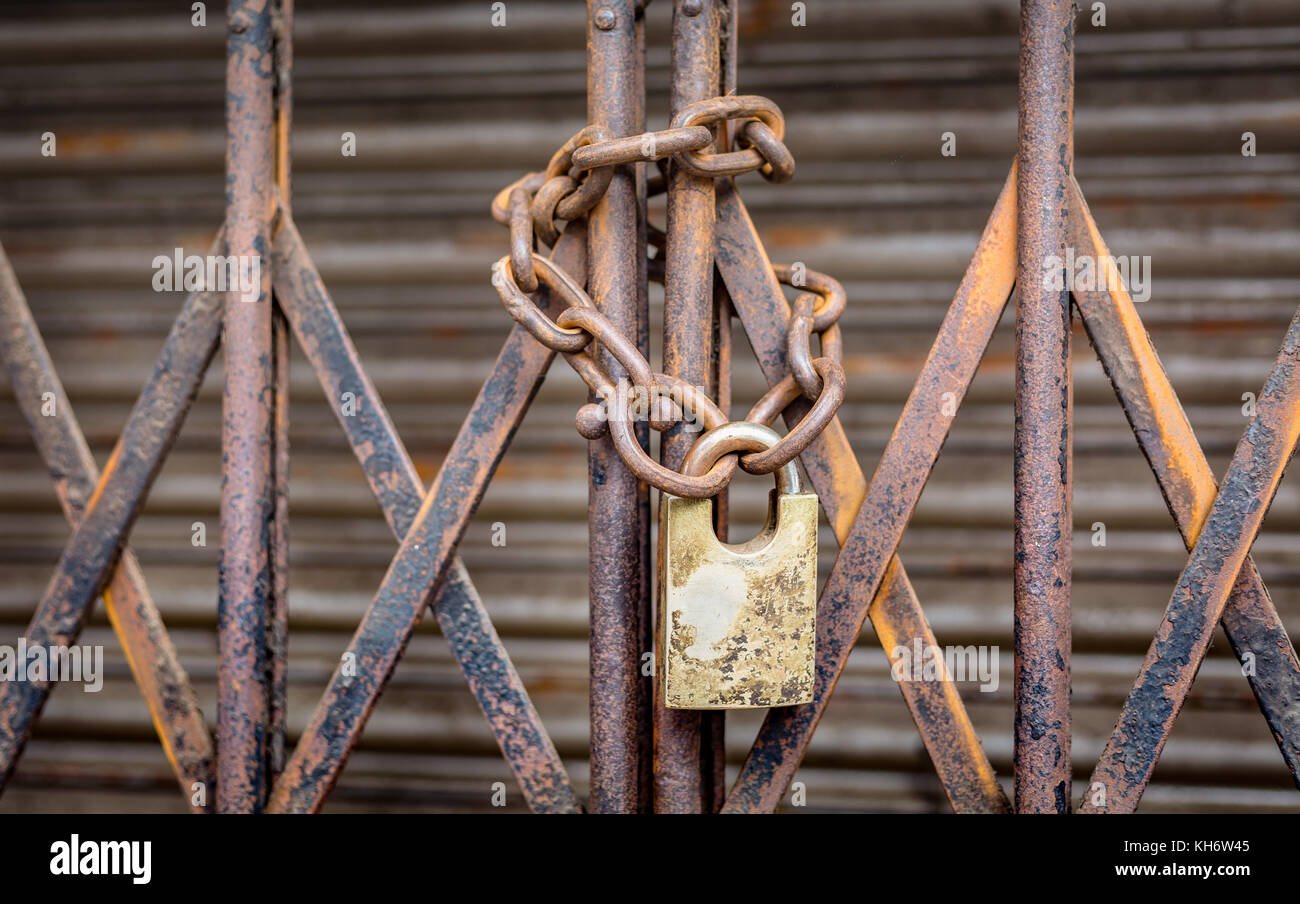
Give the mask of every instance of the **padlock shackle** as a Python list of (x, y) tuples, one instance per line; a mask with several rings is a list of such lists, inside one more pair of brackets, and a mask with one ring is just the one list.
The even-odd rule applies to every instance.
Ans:
[[(689, 476), (697, 476), (705, 473), (724, 455), (735, 452), (753, 452), (764, 451), (776, 445), (782, 439), (771, 427), (750, 421), (731, 421), (710, 430), (701, 435), (691, 447), (682, 465), (682, 473)], [(795, 463), (792, 459), (776, 471), (777, 489), (783, 495), (799, 494), (804, 492), (800, 475)]]

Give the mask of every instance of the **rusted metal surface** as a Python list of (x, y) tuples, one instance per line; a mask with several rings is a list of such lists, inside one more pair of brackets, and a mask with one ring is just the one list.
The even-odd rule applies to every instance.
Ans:
[(248, 301), (231, 291), (225, 297), (223, 344), (225, 369), (219, 620), (220, 684), (218, 703), (218, 811), (225, 813), (260, 812), (266, 799), (271, 685), (267, 655), (268, 613), (272, 604), (271, 544), (276, 507), (272, 477), (274, 380), (269, 255), (269, 232), (274, 203), (272, 18), (269, 0), (231, 0), (228, 19), (226, 122), (227, 126), (226, 253), (242, 263), (261, 260), (257, 301)]
[[(721, 279), (714, 279), (714, 313), (713, 359), (709, 391), (726, 417), (730, 417), (733, 344), (732, 327), (733, 310), (725, 284)], [(703, 714), (701, 718), (702, 740), (701, 758), (702, 796), (706, 812), (719, 812), (725, 801), (727, 791), (726, 732), (725, 717)], [(738, 82), (738, 17), (734, 2), (720, 3), (719, 48), (720, 94), (724, 95), (736, 94)], [(729, 495), (725, 491), (714, 498), (714, 526), (717, 537), (725, 542), (728, 538), (729, 524)], [(723, 153), (732, 149), (732, 124), (726, 121), (718, 130), (716, 145)]]
[[(689, 304), (690, 315), (666, 318), (665, 374), (655, 374), (638, 346), (568, 275), (527, 248), (522, 191), (534, 192), (527, 211), (538, 239), (553, 243), (570, 202), (608, 189), (611, 177), (591, 169), (579, 179), (569, 174), (575, 155), (588, 146), (593, 160), (624, 159), (606, 155), (611, 130), (593, 122), (574, 135), (553, 156), (542, 182), (529, 174), (501, 191), (492, 205), (495, 219), (511, 226), (511, 251), (495, 264), (493, 282), (509, 315), (543, 345), (562, 353), (600, 401), (580, 408), (575, 424), (583, 436), (596, 443), (608, 433), (621, 460), (636, 477), (674, 496), (703, 500), (723, 491), (738, 465), (737, 453), (724, 454), (702, 474), (682, 469), (672, 461), (674, 435), (722, 427), (728, 419), (710, 396), (719, 374), (711, 347), (716, 324), (709, 241), (700, 241), (698, 217), (683, 218), (676, 206), (677, 179), (687, 186), (699, 181), (701, 160), (725, 161), (732, 152), (711, 152), (687, 164), (687, 150), (670, 154), (676, 165), (663, 180), (669, 193), (670, 229), (653, 243), (665, 252), (666, 310)], [(778, 382), (749, 415), (763, 424), (774, 418), (802, 393), (814, 400), (770, 448), (747, 452), (741, 461), (754, 473), (768, 473), (784, 467), (813, 443), (832, 422), (845, 390), (836, 320), (844, 309), (842, 288), (828, 277), (814, 274), (813, 290), (821, 296), (821, 308), (813, 295), (802, 300), (808, 316), (787, 325), (784, 349), (795, 349), (805, 372), (802, 387), (794, 376)], [(717, 89), (718, 23), (716, 10), (704, 4), (683, 4), (674, 19), (685, 33), (705, 27), (708, 32), (673, 53), (684, 85), (712, 74), (692, 91), (706, 99), (684, 105), (679, 115), (719, 124), (723, 136), (729, 117), (765, 120), (769, 131), (754, 162), (735, 171), (749, 171), (771, 165), (766, 174), (781, 181), (783, 121), (775, 104), (761, 97), (707, 97)], [(658, 716), (656, 774), (687, 782), (687, 791), (671, 790), (672, 799), (656, 798), (656, 809), (693, 812), (712, 807), (719, 797), (721, 732), (713, 725), (706, 732), (691, 724), (687, 743), (664, 730), (665, 716)], [(665, 461), (654, 463), (630, 424), (642, 421), (667, 433)], [(535, 276), (569, 305), (557, 317), (548, 316), (525, 290)], [(689, 200), (707, 221), (714, 216), (713, 186), (708, 178), (704, 202)], [(598, 30), (612, 31), (619, 20), (613, 10), (601, 7), (593, 21)], [(822, 356), (812, 360), (808, 342), (815, 328), (821, 337)], [(642, 150), (651, 159), (664, 159), (671, 153), (649, 142)], [(612, 361), (627, 374), (626, 380), (610, 375)], [(685, 240), (674, 246), (674, 231), (684, 232)], [(679, 376), (690, 367), (697, 383)], [(771, 267), (755, 241), (763, 266)], [(603, 362), (591, 348), (607, 354)]]
[[(838, 421), (832, 421), (801, 458), (842, 548), (822, 593), (818, 608), (817, 680), (812, 704), (769, 712), (723, 812), (769, 812), (776, 808), (795, 773), (868, 614), (886, 651), (919, 636), (927, 646), (936, 643), (900, 563), (892, 557), (947, 433), (950, 420), (936, 414), (960, 403), (1004, 307), (1014, 280), (1015, 185), (1013, 169), (869, 487)], [(733, 187), (720, 188), (716, 261), (769, 383), (778, 383), (786, 372), (788, 305), (773, 272), (747, 264), (763, 251), (748, 215)], [(902, 681), (900, 686), (953, 806), (959, 811), (1005, 811), (1008, 804), (951, 681)], [(787, 409), (787, 420), (799, 417), (809, 403), (799, 399)]]
[[(733, 337), (733, 310), (725, 284), (720, 278), (713, 281), (714, 300), (711, 380), (708, 389), (726, 418), (731, 416)], [(701, 765), (703, 806), (707, 812), (719, 812), (724, 803), (727, 791), (726, 716), (715, 717), (706, 713), (701, 715)], [(719, 5), (719, 63), (721, 95), (731, 95), (737, 92), (738, 16), (733, 2), (726, 0)], [(729, 532), (729, 495), (725, 490), (713, 499), (713, 519), (716, 536), (725, 543)], [(732, 123), (724, 122), (717, 130), (715, 146), (723, 153), (732, 149)]]
[[(720, 179), (717, 189), (717, 233), (715, 237), (715, 260), (764, 375), (771, 386), (779, 384), (789, 372), (788, 343), (789, 306), (748, 213), (733, 184)], [(831, 420), (801, 458), (838, 539), (846, 536), (866, 487), (866, 480), (838, 420)], [(786, 423), (792, 425), (807, 414), (813, 403), (798, 399), (786, 409)]]
[(273, 100), (274, 112), (274, 180), (281, 207), (287, 211), (291, 209), (292, 156), (291, 149), (293, 122), (293, 52), (294, 0), (272, 0), (272, 49), (274, 68)]
[(271, 484), (273, 496), (273, 513), (270, 528), (270, 564), (271, 577), (266, 619), (266, 634), (268, 697), (268, 721), (266, 751), (267, 782), (273, 782), (282, 770), (286, 756), (288, 611), (289, 607), (288, 499), (289, 490), (289, 410), (290, 330), (284, 315), (277, 306), (273, 312), (271, 347), (273, 386), (271, 400), (273, 433), (272, 437)]
[(1251, 593), (1250, 573), (1238, 577), (1300, 434), (1300, 311), (1286, 332), (1281, 351), (1258, 400), (1255, 416), (1244, 433), (1212, 505), (1194, 541), (1190, 555), (1114, 731), (1091, 778), (1090, 788), (1104, 790), (1104, 798), (1095, 794), (1087, 796), (1080, 812), (1131, 812), (1136, 808), (1207, 650), (1230, 594)]
[(269, 810), (283, 812), (311, 812), (319, 809), (347, 759), (426, 606), (451, 569), (456, 547), (498, 464), (543, 379), (555, 352), (537, 342), (523, 326), (513, 327), (489, 375), (402, 542), (377, 593), (346, 650), (354, 656), (355, 672), (341, 661), (269, 800)]
[[(271, 581), (267, 617), (267, 649), (269, 680), (269, 707), (267, 757), (267, 781), (272, 784), (282, 771), (286, 756), (288, 611), (289, 607), (288, 499), (289, 493), (289, 423), (290, 329), (278, 302), (272, 294), (273, 310), (271, 346), (273, 382), (272, 409), (273, 449), (271, 482), (274, 502), (270, 552)], [(275, 187), (281, 210), (289, 212), (291, 199), (292, 56), (293, 0), (275, 0), (272, 7), (274, 79), (273, 94), (275, 128), (274, 141)]]
[[(846, 380), (841, 367), (832, 358), (820, 357), (811, 362), (811, 370), (819, 381), (818, 396), (808, 413), (791, 426), (786, 434), (770, 448), (747, 452), (740, 457), (740, 463), (746, 470), (756, 474), (769, 473), (785, 467), (816, 441), (830, 423), (834, 422), (835, 412), (843, 401), (846, 389)], [(794, 374), (774, 386), (757, 402), (746, 416), (746, 420), (769, 425), (804, 394)]]
[[(274, 253), (275, 291), (318, 378), (327, 399), (334, 401), (351, 391), (360, 402), (353, 414), (345, 416), (338, 404), (332, 406), (395, 537), (403, 539), (414, 523), (425, 494), (418, 474), (306, 250), (293, 221), (285, 217), (277, 231)], [(431, 604), (444, 636), (449, 642), (474, 695), (531, 808), (536, 812), (576, 812), (581, 809), (558, 755), (459, 557), (455, 557), (449, 574)], [(557, 249), (556, 258), (566, 269), (582, 273), (586, 243), (579, 223)]]
[[(644, 161), (649, 150), (654, 155), (671, 155), (703, 148), (712, 142), (713, 136), (705, 126), (690, 126), (635, 134), (611, 138), (597, 144), (588, 145), (575, 149), (572, 155), (572, 164), (580, 169), (588, 169), (605, 166), (617, 166)], [(610, 118), (607, 112), (601, 110), (601, 123), (610, 135), (617, 131), (602, 120)], [(616, 28), (601, 32), (612, 37), (618, 32)], [(629, 108), (635, 112), (640, 103), (630, 103)], [(595, 100), (601, 95), (598, 91), (590, 100)], [(632, 41), (636, 40), (634, 25)], [(633, 74), (633, 85), (637, 78)]]
[[(1076, 288), (1073, 294), (1084, 326), (1114, 388), (1138, 442), (1146, 456), (1180, 532), (1190, 553), (1213, 505), (1219, 487), (1126, 288), (1120, 282), (1103, 291)], [(1224, 610), (1221, 623), (1238, 660), (1252, 663), (1247, 678), (1293, 778), (1300, 782), (1300, 715), (1295, 702), (1300, 699), (1300, 660), (1252, 559), (1246, 557)], [(1071, 239), (1077, 255), (1091, 255), (1098, 261), (1113, 259), (1076, 182), (1072, 182), (1069, 202)]]
[[(609, 435), (592, 440), (589, 450), (589, 535), (591, 788), (588, 807), (597, 813), (631, 813), (640, 808), (641, 735), (651, 727), (642, 723), (641, 695), (646, 691), (640, 670), (647, 581), (642, 508), (647, 489), (621, 460)], [(588, 290), (594, 305), (639, 355), (636, 338), (644, 321), (639, 269), (644, 204), (635, 167), (627, 161), (613, 166), (609, 184), (589, 215)], [(633, 0), (589, 0), (587, 34), (588, 62), (588, 119), (615, 140), (641, 131), (642, 87), (637, 77), (638, 20), (642, 14)], [(616, 382), (625, 375), (623, 366), (608, 347), (598, 351), (598, 361)]]
[[(767, 98), (749, 95), (717, 96), (716, 80), (707, 92), (694, 91), (677, 98), (672, 123), (672, 130), (687, 130), (704, 124), (717, 125), (733, 120), (739, 121), (738, 138), (748, 147), (723, 153), (687, 150), (674, 153), (673, 159), (681, 170), (697, 177), (731, 177), (757, 171), (770, 181), (778, 183), (788, 182), (794, 174), (794, 159), (784, 144), (784, 118), (775, 104)], [(710, 70), (715, 76), (719, 68), (717, 42), (710, 40)], [(683, 17), (699, 22), (713, 4), (707, 3), (697, 17)], [(688, 67), (699, 65), (695, 60), (682, 64)], [(682, 46), (675, 35), (674, 48)], [(689, 34), (694, 30), (687, 27), (681, 34)]]
[[(638, 214), (637, 235), (637, 305), (636, 345), (641, 355), (648, 358), (650, 353), (649, 281), (648, 238), (650, 228), (645, 203), (649, 192), (648, 165), (634, 168), (637, 181)], [(653, 674), (646, 676), (642, 671), (638, 696), (638, 813), (652, 813), (654, 804), (654, 698), (655, 680)], [(655, 566), (651, 545), (652, 501), (647, 485), (638, 497), (638, 531), (641, 538), (639, 572), (647, 578), (641, 584), (639, 639), (640, 654), (653, 653), (655, 636), (653, 582), (649, 579)], [(634, 90), (639, 128), (646, 126), (646, 35), (645, 4), (641, 4), (635, 23)], [(636, 425), (637, 440), (648, 449), (651, 429), (647, 421)]]
[[(714, 214), (713, 179), (686, 172), (677, 158), (668, 172), (666, 233), (663, 372), (699, 387), (708, 387), (711, 374), (713, 338), (713, 288), (712, 230)], [(655, 693), (655, 812), (698, 813), (705, 807), (704, 769), (701, 760), (705, 739), (712, 750), (714, 722), (724, 716), (704, 716), (692, 710), (671, 710), (661, 705), (663, 694)], [(716, 0), (675, 0), (672, 13), (670, 105), (674, 116), (687, 105), (715, 96), (720, 88), (720, 2)], [(660, 455), (665, 467), (678, 470), (697, 434), (688, 423), (679, 423), (663, 434)], [(663, 676), (656, 674), (656, 684), (662, 685)]]
[[(257, 811), (284, 758), (289, 325), (271, 303), (268, 231), (277, 193), (284, 213), (275, 286), (401, 547), (326, 694), (270, 801), (272, 810), (316, 811), (341, 771), (427, 604), (431, 606), (490, 728), (534, 811), (581, 810), (553, 745), (456, 553), (461, 536), (555, 350), (563, 354), (594, 394), (575, 421), (590, 446), (592, 810), (718, 810), (726, 793), (722, 722), (707, 714), (681, 738), (661, 731), (658, 771), (650, 753), (651, 696), (637, 666), (650, 645), (647, 484), (689, 496), (696, 534), (726, 534), (726, 488), (737, 471), (789, 471), (801, 456), (842, 547), (820, 603), (812, 703), (770, 711), (726, 810), (775, 810), (802, 758), (867, 616), (885, 650), (936, 642), (896, 550), (1018, 273), (1016, 388), (1016, 799), (1020, 811), (1069, 810), (1071, 380), (1068, 293), (1051, 283), (1045, 261), (1071, 247), (1106, 253), (1072, 175), (1072, 11), (1060, 3), (1023, 3), (1018, 161), (869, 485), (836, 414), (845, 393), (840, 284), (811, 270), (790, 304), (779, 284), (796, 282), (794, 269), (772, 267), (729, 177), (754, 171), (779, 184), (795, 172), (779, 107), (763, 97), (735, 96), (736, 15), (725, 0), (681, 0), (674, 7), (672, 120), (668, 129), (645, 133), (644, 4), (621, 1), (589, 5), (589, 119), (540, 171), (516, 180), (493, 201), (493, 215), (510, 229), (510, 250), (494, 270), (494, 283), (516, 326), (427, 496), (289, 217), (290, 0), (232, 3), (227, 250), (263, 257), (261, 299), (251, 304), (225, 298), (227, 349), (219, 810)], [(1296, 772), (1300, 665), (1248, 552), (1300, 431), (1296, 321), (1221, 493), (1123, 287), (1077, 296), (1085, 324), (1192, 555), (1095, 777), (1107, 798), (1090, 797), (1084, 811), (1135, 809), (1217, 624), (1222, 622), (1238, 657), (1255, 656), (1251, 685), (1287, 763)], [(209, 774), (188, 756), (203, 739), (180, 737), (199, 716), (132, 557), (116, 558), (172, 439), (215, 344), (221, 298), (211, 297), (211, 339), (173, 337), (97, 489), (93, 462), (75, 424), (33, 425), (71, 522), (83, 516), (28, 635), (75, 636), (100, 590), (179, 777)], [(949, 674), (897, 682), (954, 810), (1010, 809)], [(783, 413), (789, 429), (769, 450), (735, 444), (703, 464), (682, 460), (692, 417), (718, 437), (731, 423), (729, 318), (734, 303), (771, 385), (746, 418), (765, 425)], [(49, 687), (5, 694), (0, 747), (7, 775)], [(666, 281), (665, 374), (649, 365), (646, 278)], [(23, 305), (28, 365), (26, 380), (54, 375)], [(645, 192), (668, 192), (668, 232), (647, 226)], [(646, 404), (600, 411), (615, 390), (639, 396)], [(360, 418), (338, 411), (339, 395), (360, 388)], [(665, 431), (661, 462), (647, 455), (649, 428)], [(535, 254), (536, 240), (556, 248), (554, 265)], [(807, 120), (810, 143), (829, 128)], [(712, 254), (724, 277), (714, 286)], [(121, 462), (139, 446), (143, 460)]]
[(1205, 654), (1239, 572), (1300, 436), (1300, 311), (1284, 337), (1282, 349), (1259, 398), (1256, 416), (1247, 427), (1178, 583), (1120, 718), (1092, 777), (1090, 787), (1105, 789), (1105, 805), (1088, 798), (1081, 811), (1129, 812), (1136, 808)]
[(1067, 239), (1066, 207), (1072, 166), (1073, 74), (1073, 0), (1025, 0), (1021, 7), (1017, 200), (1018, 210), (1014, 481), (1015, 485), (1014, 576), (1015, 607), (1015, 779), (1017, 812), (1066, 813), (1070, 808), (1071, 766), (1070, 721), (1072, 482), (1072, 406), (1069, 293), (1064, 266)]
[[(48, 647), (74, 645), (84, 625), (90, 606), (107, 586), (129, 531), (177, 434), (215, 351), (221, 328), (221, 296), (216, 293), (198, 293), (188, 298), (170, 333), (155, 366), (86, 505), (83, 517), (69, 540), (26, 632), (28, 645)], [(8, 779), (50, 691), (50, 681), (6, 682), (0, 694), (0, 787)]]
[[(197, 813), (211, 809), (211, 798), (204, 794), (202, 805), (194, 802), (193, 783), (213, 786), (213, 745), (196, 696), (160, 616), (134, 553), (125, 547), (103, 595), (106, 612), (121, 643), (134, 678), (148, 706), (158, 736), (183, 794)], [(5, 362), (14, 394), (54, 483), (55, 492), (71, 526), (77, 527), (100, 480), (100, 473), (5, 252), (0, 247), (0, 356)], [(52, 416), (42, 413), (46, 393), (52, 393), (56, 407)]]
[[(703, 475), (689, 474), (666, 466), (650, 458), (634, 427), (646, 419), (653, 428), (664, 430), (685, 417), (707, 430), (721, 425), (727, 420), (705, 389), (665, 374), (655, 373), (632, 340), (617, 329), (572, 278), (546, 259), (533, 254), (533, 264), (538, 277), (568, 306), (554, 319), (541, 310), (536, 299), (524, 294), (513, 276), (508, 254), (493, 266), (493, 282), (506, 310), (532, 337), (550, 349), (559, 351), (601, 402), (590, 402), (579, 409), (574, 421), (579, 433), (591, 441), (610, 433), (620, 459), (634, 475), (663, 491), (689, 498), (711, 498), (727, 486), (739, 463), (736, 454), (725, 455)], [(831, 418), (842, 395), (827, 391), (799, 426), (768, 451), (747, 453), (748, 468), (758, 473), (774, 471), (799, 454), (815, 436), (816, 429)], [(629, 375), (616, 384), (590, 350), (591, 345), (608, 352)], [(842, 384), (842, 368), (835, 362), (818, 358), (818, 365), (829, 372), (832, 383)]]

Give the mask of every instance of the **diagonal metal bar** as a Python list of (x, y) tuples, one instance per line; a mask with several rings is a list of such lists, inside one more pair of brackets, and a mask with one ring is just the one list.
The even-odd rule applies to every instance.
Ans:
[[(1115, 279), (1094, 290), (1073, 291), (1081, 318), (1190, 552), (1213, 505), (1217, 490), (1214, 476), (1122, 281)], [(1222, 625), (1239, 662), (1250, 653), (1255, 665), (1247, 677), (1293, 778), (1300, 779), (1300, 661), (1252, 560), (1247, 556), (1223, 613)], [(1089, 255), (1098, 263), (1112, 259), (1076, 181), (1072, 180), (1069, 200), (1071, 239), (1078, 256)]]
[[(103, 596), (106, 611), (121, 644), (135, 680), (148, 707), (165, 754), (192, 809), (198, 813), (210, 809), (209, 796), (195, 797), (195, 782), (207, 790), (213, 787), (213, 746), (195, 694), (146, 585), (139, 563), (130, 549), (125, 549)], [(4, 250), (0, 246), (0, 357), (5, 361), (16, 400), (30, 426), (39, 451), (54, 480), (56, 492), (69, 523), (76, 528), (100, 478), (99, 471)], [(40, 414), (46, 393), (52, 393), (56, 406), (53, 417)], [(206, 801), (201, 805), (192, 804), (197, 798)]]
[[(942, 413), (959, 406), (1005, 306), (1014, 281), (1016, 196), (1014, 166), (869, 487), (837, 419), (802, 457), (842, 548), (819, 601), (816, 685), (812, 704), (770, 710), (723, 811), (773, 811), (800, 763), (854, 643), (868, 614), (886, 653), (919, 637), (925, 646), (936, 643), (903, 568), (894, 553), (944, 441), (951, 419)], [(784, 355), (788, 304), (769, 267), (760, 240), (732, 184), (719, 181), (717, 262), (769, 383), (782, 379), (787, 371)], [(958, 811), (1005, 812), (1010, 808), (951, 679), (900, 682), (900, 687), (953, 807)], [(804, 410), (793, 405), (786, 418), (800, 418)]]
[(1247, 427), (1177, 585), (1139, 674), (1090, 783), (1105, 788), (1105, 805), (1086, 800), (1081, 812), (1131, 812), (1136, 808), (1209, 645), (1242, 566), (1300, 434), (1300, 310), (1288, 329), (1281, 351), (1259, 399), (1256, 416)]
[(1133, 812), (1140, 800), (1205, 655), (1230, 593), (1245, 589), (1238, 576), (1300, 434), (1300, 310), (1288, 330), (1280, 353), (1257, 404), (1257, 414), (1245, 431), (1180, 578), (1133, 687), (1089, 784), (1105, 790), (1105, 803), (1089, 796), (1080, 812)]
[(337, 668), (309, 724), (272, 793), (269, 810), (283, 812), (317, 812), (342, 769), (427, 604), (450, 571), (459, 541), (514, 433), (541, 384), (554, 353), (533, 339), (523, 327), (515, 324), (438, 473), (348, 648), (355, 656), (355, 675), (344, 674), (343, 663)]
[[(276, 295), (313, 367), (395, 536), (400, 540), (412, 528), (425, 493), (417, 471), (360, 359), (291, 218), (283, 217), (273, 248)], [(455, 557), (450, 573), (432, 604), (435, 616), (533, 812), (579, 812), (581, 808), (557, 752), (501, 642), (459, 557)], [(580, 221), (569, 226), (556, 252), (556, 260), (566, 272), (582, 273), (585, 244)], [(360, 401), (353, 416), (344, 416), (339, 401), (349, 391)]]
[[(718, 180), (715, 237), (715, 261), (768, 384), (775, 385), (790, 373), (787, 357), (786, 332), (791, 309), (770, 266), (770, 261), (740, 195), (730, 180)], [(838, 540), (842, 543), (851, 529), (856, 512), (866, 492), (866, 479), (837, 417), (828, 424), (822, 436), (805, 451), (801, 459), (821, 499), (822, 506)], [(787, 423), (793, 423), (804, 415), (811, 405), (799, 398), (786, 410)]]
[[(74, 644), (79, 635), (92, 602), (107, 585), (126, 538), (175, 439), (217, 347), (221, 329), (222, 293), (201, 292), (190, 296), (181, 311), (88, 503), (83, 517), (63, 553), (26, 634), (28, 645), (49, 647)], [(0, 787), (7, 781), (51, 688), (49, 682), (8, 682), (0, 694)]]
[(274, 303), (271, 344), (272, 382), (271, 409), (272, 445), (270, 485), (272, 489), (273, 515), (270, 526), (270, 588), (266, 618), (268, 689), (268, 721), (266, 751), (266, 773), (269, 784), (282, 772), (286, 751), (288, 674), (287, 669), (288, 625), (288, 582), (289, 564), (288, 541), (289, 444), (290, 328), (276, 299)]

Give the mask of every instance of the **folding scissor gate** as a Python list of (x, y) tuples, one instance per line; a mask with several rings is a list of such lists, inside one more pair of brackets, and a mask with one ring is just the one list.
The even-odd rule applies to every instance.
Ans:
[[(589, 811), (773, 811), (784, 798), (866, 618), (883, 647), (936, 642), (896, 549), (1013, 287), (1017, 286), (1015, 416), (1015, 811), (1068, 813), (1072, 806), (1070, 741), (1071, 429), (1070, 324), (1080, 317), (1190, 553), (1158, 630), (1078, 809), (1085, 813), (1135, 810), (1219, 623), (1239, 658), (1254, 657), (1250, 684), (1293, 777), (1300, 762), (1300, 663), (1248, 553), (1300, 433), (1300, 319), (1294, 319), (1225, 477), (1217, 484), (1123, 284), (1073, 292), (1062, 264), (1069, 249), (1100, 261), (1110, 256), (1072, 172), (1073, 5), (1059, 0), (1023, 0), (1021, 14), (1018, 154), (888, 445), (868, 478), (833, 412), (844, 392), (836, 318), (844, 297), (832, 278), (770, 264), (734, 180), (755, 169), (779, 183), (794, 171), (775, 103), (737, 93), (734, 0), (674, 0), (672, 14), (672, 126), (647, 133), (644, 108), (644, 1), (590, 0), (588, 7), (589, 126), (556, 153), (546, 171), (529, 174), (499, 194), (492, 211), (510, 230), (510, 250), (492, 277), (516, 322), (431, 487), (423, 486), (294, 224), (290, 194), (292, 0), (231, 0), (228, 17), (226, 218), (212, 253), (263, 260), (258, 301), (206, 290), (187, 298), (105, 469), (97, 469), (8, 261), (0, 254), (0, 352), (73, 532), (26, 633), (28, 645), (73, 645), (97, 596), (102, 598), (181, 787), (195, 811), (316, 811), (322, 806), (426, 607), (431, 608), (532, 810), (548, 813), (584, 809), (456, 551), (467, 524), (557, 351), (596, 389), (629, 388), (650, 402), (642, 421), (596, 419), (592, 401), (579, 409), (578, 427), (591, 441), (591, 759)], [(783, 458), (799, 457), (841, 548), (818, 603), (816, 678), (812, 703), (770, 710), (734, 784), (726, 788), (722, 714), (662, 708), (641, 665), (652, 642), (649, 487), (719, 499), (738, 462), (733, 451), (703, 477), (680, 472), (691, 439), (682, 422), (688, 398), (709, 426), (728, 419), (731, 319), (737, 316), (772, 388), (746, 419), (787, 421)], [(350, 392), (366, 402), (339, 419), (400, 546), (306, 729), (290, 752), (285, 741), (287, 368), (291, 332), (333, 401)], [(225, 358), (219, 704), (215, 745), (126, 538), (220, 344)], [(898, 684), (953, 807), (960, 812), (1011, 810), (949, 674)], [(46, 681), (6, 682), (0, 698), (0, 782), (7, 781), (51, 689)], [(665, 283), (663, 374), (647, 364), (647, 281)], [(667, 193), (667, 229), (647, 222), (646, 196)], [(647, 456), (649, 426), (663, 431), (660, 462)], [(749, 451), (747, 468), (767, 473), (779, 466)], [(55, 417), (41, 415), (48, 392), (60, 401)], [(781, 282), (808, 288), (790, 305)], [(820, 335), (821, 357), (809, 354), (811, 333)]]

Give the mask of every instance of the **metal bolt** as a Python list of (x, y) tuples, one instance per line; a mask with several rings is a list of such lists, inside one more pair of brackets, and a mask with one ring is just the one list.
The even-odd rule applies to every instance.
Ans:
[(702, 0), (684, 0), (681, 7), (682, 13), (688, 17), (694, 17), (699, 15), (703, 10), (704, 5)]
[(600, 9), (595, 16), (594, 22), (597, 28), (603, 31), (608, 31), (614, 28), (617, 22), (617, 18), (613, 10), (606, 7)]
[(607, 434), (608, 426), (605, 413), (600, 404), (594, 403), (588, 403), (578, 409), (575, 419), (577, 430), (583, 437), (589, 440), (596, 440)]

